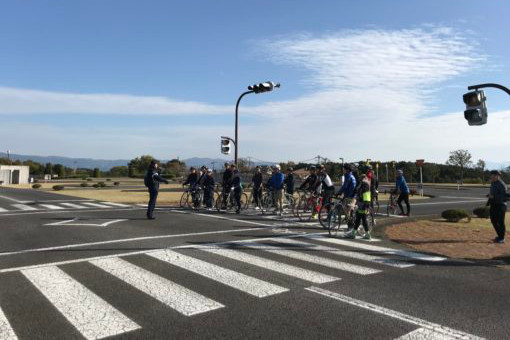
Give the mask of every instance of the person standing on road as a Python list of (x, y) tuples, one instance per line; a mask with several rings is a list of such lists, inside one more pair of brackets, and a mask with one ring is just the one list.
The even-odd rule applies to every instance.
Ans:
[(294, 194), (294, 178), (293, 169), (292, 167), (288, 167), (286, 171), (286, 175), (284, 183), (286, 186), (286, 193), (291, 196)]
[(507, 208), (507, 204), (506, 201), (508, 197), (507, 194), (507, 189), (506, 185), (501, 178), (501, 173), (495, 169), (490, 172), (491, 176), (491, 183), (490, 192), (488, 196), (489, 200), (487, 204), (490, 205), (490, 216), (491, 222), (497, 234), (497, 236), (494, 240), (495, 243), (505, 243), (505, 216)]
[[(410, 216), (410, 210), (409, 195), (410, 191), (405, 179), (403, 175), (403, 171), (401, 170), (397, 170), (396, 189), (397, 193), (399, 193), (399, 196), (397, 200), (397, 203), (401, 211), (401, 215)], [(404, 201), (406, 205), (407, 211), (407, 213), (404, 213), (404, 210), (402, 206), (402, 201)]]
[(263, 177), (260, 166), (256, 166), (256, 171), (252, 178), (253, 192), (253, 196), (256, 210), (259, 210), (261, 206), (262, 192), (262, 187)]
[(212, 208), (215, 183), (212, 170), (211, 169), (207, 169), (207, 174), (206, 174), (202, 184), (204, 188), (204, 202), (207, 210), (211, 210)]
[(236, 205), (236, 214), (240, 214), (241, 206), (241, 202), (242, 186), (242, 182), (240, 174), (238, 169), (234, 169), (233, 172), (233, 177), (231, 183), (231, 187), (233, 188), (234, 192), (234, 198)]
[(270, 182), (270, 187), (273, 192), (274, 198), (274, 202), (276, 203), (276, 207), (274, 211), (276, 214), (277, 212), (281, 215), (283, 212), (283, 189), (285, 177), (283, 173), (281, 173), (280, 169), (280, 165), (277, 164), (273, 166), (273, 173)]
[(156, 160), (152, 160), (146, 173), (144, 179), (144, 185), (148, 188), (150, 197), (147, 210), (147, 219), (154, 220), (155, 218), (153, 215), (159, 190), (159, 183), (162, 182), (168, 184), (167, 180), (160, 176), (158, 168), (158, 163)]
[(370, 179), (365, 175), (361, 175), (360, 180), (360, 184), (358, 187), (357, 195), (358, 207), (356, 213), (356, 218), (352, 229), (346, 233), (346, 237), (354, 239), (356, 236), (357, 231), (361, 223), (362, 223), (365, 230), (365, 239), (371, 239), (367, 217), (369, 212), (369, 208), (371, 203), (371, 198)]
[(223, 196), (222, 209), (226, 209), (227, 203), (227, 198), (231, 190), (232, 186), (233, 173), (235, 168), (234, 164), (230, 165), (227, 163), (225, 163), (225, 170), (223, 174), (222, 181), (222, 188)]

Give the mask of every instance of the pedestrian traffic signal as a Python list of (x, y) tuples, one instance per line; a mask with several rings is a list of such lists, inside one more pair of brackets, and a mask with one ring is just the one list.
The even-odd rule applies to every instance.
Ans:
[(272, 91), (275, 87), (280, 87), (280, 84), (269, 81), (266, 82), (257, 84), (256, 84), (249, 86), (248, 85), (248, 90), (252, 91), (257, 94), (259, 93)]
[(476, 91), (469, 92), (463, 95), (463, 100), (466, 105), (466, 109), (464, 112), (464, 116), (467, 121), (469, 125), (482, 125), (487, 123), (487, 115), (486, 98), (482, 90), (474, 90)]
[(229, 138), (227, 137), (221, 137), (221, 153), (224, 154), (230, 154), (231, 150), (231, 142)]

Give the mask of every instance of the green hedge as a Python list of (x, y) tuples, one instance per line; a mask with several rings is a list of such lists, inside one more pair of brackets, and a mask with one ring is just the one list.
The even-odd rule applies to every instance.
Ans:
[(33, 184), (32, 187), (33, 189), (37, 189), (41, 188), (41, 184)]
[(486, 219), (490, 217), (490, 207), (488, 206), (484, 206), (482, 207), (478, 207), (473, 210), (473, 214), (480, 218), (484, 218)]
[(450, 209), (442, 212), (441, 216), (449, 222), (458, 222), (463, 219), (467, 218), (469, 220), (471, 219), (469, 213), (466, 211), (462, 209)]
[(59, 191), (64, 189), (64, 186), (62, 185), (55, 185), (52, 187), (54, 191)]
[(82, 187), (88, 187), (88, 183), (86, 182), (84, 182), (79, 185)]

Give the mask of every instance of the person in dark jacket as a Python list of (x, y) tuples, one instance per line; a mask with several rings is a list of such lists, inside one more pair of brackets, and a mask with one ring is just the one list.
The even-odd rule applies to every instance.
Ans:
[(371, 196), (370, 181), (366, 175), (360, 175), (360, 183), (356, 194), (357, 196), (358, 208), (356, 212), (356, 217), (354, 225), (352, 229), (349, 229), (346, 233), (346, 237), (354, 239), (356, 236), (357, 230), (362, 223), (365, 230), (365, 239), (371, 239), (367, 217), (369, 212), (369, 208), (371, 203)]
[(316, 185), (317, 179), (316, 168), (315, 166), (311, 166), (309, 170), (310, 173), (305, 180), (300, 186), (299, 189), (302, 190), (306, 190), (310, 191), (314, 189)]
[(262, 187), (263, 177), (260, 166), (256, 166), (256, 171), (252, 178), (253, 192), (253, 196), (256, 210), (259, 210), (261, 206), (262, 191)]
[(286, 186), (286, 193), (292, 196), (294, 193), (294, 178), (293, 169), (294, 168), (291, 167), (287, 168), (284, 183)]
[(239, 171), (240, 170), (237, 169), (233, 170), (233, 177), (231, 182), (231, 186), (234, 190), (234, 198), (236, 205), (236, 213), (239, 214), (241, 209), (241, 201), (242, 187), (242, 183)]
[(207, 210), (211, 210), (213, 205), (214, 190), (215, 184), (213, 173), (211, 169), (208, 169), (202, 184), (204, 188), (204, 200)]
[(223, 200), (222, 205), (222, 209), (226, 209), (227, 203), (227, 198), (232, 188), (232, 182), (234, 174), (234, 169), (235, 171), (236, 167), (234, 164), (229, 165), (228, 163), (225, 163), (225, 170), (223, 174), (222, 182)]
[(151, 220), (156, 219), (153, 215), (159, 190), (159, 183), (163, 182), (164, 183), (168, 184), (167, 180), (160, 176), (158, 168), (158, 163), (156, 160), (152, 160), (147, 171), (145, 175), (144, 182), (148, 188), (150, 197), (147, 210), (147, 218)]
[(506, 204), (507, 196), (507, 189), (506, 184), (502, 181), (500, 172), (496, 170), (493, 170), (490, 172), (491, 176), (491, 183), (490, 192), (488, 196), (489, 200), (487, 204), (490, 205), (490, 216), (491, 222), (497, 234), (497, 236), (494, 240), (495, 243), (505, 243), (505, 216), (507, 208), (507, 202)]
[(198, 182), (199, 178), (199, 176), (195, 168), (193, 167), (190, 168), (190, 173), (187, 178), (183, 185), (189, 185), (192, 190)]
[[(410, 206), (409, 199), (410, 190), (403, 175), (403, 171), (401, 170), (397, 170), (396, 186), (396, 190), (399, 194), (399, 196), (397, 200), (397, 203), (401, 211), (401, 215), (410, 216), (410, 212), (411, 208)], [(402, 201), (404, 201), (406, 205), (407, 211), (407, 213), (405, 213), (402, 205)]]

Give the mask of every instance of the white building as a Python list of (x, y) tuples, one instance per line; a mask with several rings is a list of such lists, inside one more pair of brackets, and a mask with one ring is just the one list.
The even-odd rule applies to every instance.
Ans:
[(0, 165), (0, 185), (13, 184), (29, 184), (29, 166), (5, 165)]

